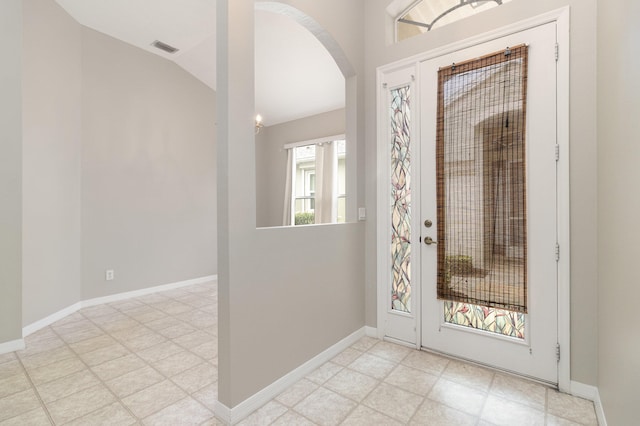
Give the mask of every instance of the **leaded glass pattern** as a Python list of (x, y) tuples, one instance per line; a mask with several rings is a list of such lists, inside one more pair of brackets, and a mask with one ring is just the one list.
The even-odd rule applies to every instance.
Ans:
[(391, 244), (392, 272), (391, 309), (407, 313), (411, 313), (411, 186), (411, 142), (410, 125), (411, 115), (410, 104), (411, 86), (406, 86), (391, 90), (391, 106), (390, 110), (391, 120)]
[(448, 323), (472, 328), (480, 330), (520, 339), (524, 339), (525, 335), (525, 314), (518, 312), (459, 302), (449, 301), (444, 301), (444, 321)]

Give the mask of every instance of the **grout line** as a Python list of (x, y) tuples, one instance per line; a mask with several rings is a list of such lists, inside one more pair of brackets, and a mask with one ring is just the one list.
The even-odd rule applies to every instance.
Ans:
[[(31, 386), (31, 388), (35, 394), (39, 402), (41, 407), (45, 413), (51, 425), (55, 425), (56, 424), (53, 419), (48, 409), (44, 403), (41, 396), (32, 380), (32, 379), (19, 356), (15, 356), (20, 364), (25, 375)], [(35, 409), (30, 411), (28, 412), (35, 411)], [(26, 413), (24, 413), (17, 415), (21, 415)]]

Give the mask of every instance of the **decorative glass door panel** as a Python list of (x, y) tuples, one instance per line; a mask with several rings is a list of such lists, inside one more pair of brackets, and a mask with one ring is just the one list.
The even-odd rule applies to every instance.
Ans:
[(420, 71), (421, 101), (420, 220), (430, 220), (433, 226), (420, 229), (426, 244), (421, 244), (422, 346), (552, 383), (557, 383), (555, 348), (557, 341), (557, 267), (553, 253), (556, 241), (556, 165), (554, 160), (556, 119), (555, 74), (555, 22), (422, 62)]

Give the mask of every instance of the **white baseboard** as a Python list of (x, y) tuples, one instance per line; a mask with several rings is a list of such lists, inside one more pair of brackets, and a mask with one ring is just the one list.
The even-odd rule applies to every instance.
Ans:
[(602, 404), (600, 397), (598, 388), (594, 386), (588, 385), (575, 381), (571, 381), (571, 395), (582, 398), (587, 399), (594, 402), (595, 411), (598, 420), (599, 426), (607, 426), (607, 424)]
[(215, 404), (215, 415), (226, 424), (233, 425), (237, 423), (274, 398), (286, 389), (334, 357), (364, 336), (366, 332), (366, 327), (363, 327), (340, 341), (292, 371), (234, 407), (230, 408), (217, 400)]
[(156, 286), (112, 295), (90, 299), (81, 302), (82, 308), (120, 301), (136, 297), (138, 297), (154, 293), (176, 289), (196, 284), (217, 280), (217, 275), (210, 275), (212, 276), (207, 276), (183, 281)]
[(23, 338), (43, 328), (48, 326), (65, 317), (76, 312), (82, 308), (129, 299), (154, 293), (176, 289), (196, 284), (217, 280), (217, 274), (173, 283), (171, 283), (117, 294), (81, 301), (50, 315), (27, 326), (23, 327)]
[(23, 339), (16, 339), (18, 340), (7, 341), (9, 342), (0, 343), (0, 355), (16, 351), (25, 349), (25, 343)]
[(50, 315), (29, 325), (24, 327), (22, 331), (23, 338), (28, 336), (43, 328), (44, 328), (65, 317), (74, 313), (79, 310), (82, 306), (82, 302), (78, 302), (74, 304)]
[(369, 337), (375, 338), (379, 338), (378, 333), (378, 329), (374, 327), (366, 326), (364, 327), (365, 331), (365, 335)]

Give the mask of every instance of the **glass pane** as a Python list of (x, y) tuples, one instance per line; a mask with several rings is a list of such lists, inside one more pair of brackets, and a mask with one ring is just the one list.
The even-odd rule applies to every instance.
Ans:
[(342, 223), (346, 222), (346, 197), (344, 196), (339, 196), (337, 202), (337, 210), (338, 208), (337, 217), (337, 221), (338, 223)]
[(429, 31), (434, 28), (440, 27), (484, 11), (508, 2), (512, 0), (480, 0), (476, 1), (468, 0), (423, 0), (398, 20), (398, 41)]
[(506, 336), (524, 339), (525, 335), (525, 314), (517, 312), (452, 301), (444, 301), (444, 318), (445, 322), (457, 325), (469, 327)]
[(390, 111), (391, 119), (391, 233), (392, 281), (391, 295), (392, 299), (391, 309), (411, 313), (411, 270), (410, 266), (411, 254), (411, 177), (410, 173), (411, 157), (410, 145), (411, 141), (410, 128), (410, 86), (391, 90), (392, 102)]
[(525, 141), (526, 74), (527, 52), (526, 45), (439, 70), (438, 128), (436, 161), (437, 167), (438, 227), (438, 298), (448, 300), (527, 313), (527, 299)]

